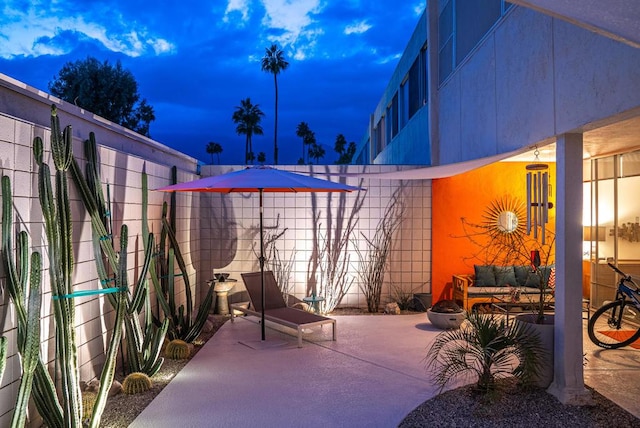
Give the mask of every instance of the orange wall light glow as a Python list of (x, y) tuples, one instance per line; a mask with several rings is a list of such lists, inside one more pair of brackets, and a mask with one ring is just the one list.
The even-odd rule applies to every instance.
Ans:
[[(453, 274), (472, 274), (474, 261), (469, 259), (479, 249), (465, 235), (462, 218), (471, 223), (477, 224), (482, 223), (485, 211), (495, 201), (506, 197), (519, 200), (523, 205), (526, 201), (526, 162), (499, 162), (456, 176), (433, 180), (432, 185), (432, 293), (434, 302), (452, 297), (451, 283)], [(554, 203), (555, 173), (555, 163), (549, 163), (549, 179), (552, 191), (550, 201)], [(549, 211), (550, 219), (549, 227), (553, 230), (555, 223), (555, 207)]]

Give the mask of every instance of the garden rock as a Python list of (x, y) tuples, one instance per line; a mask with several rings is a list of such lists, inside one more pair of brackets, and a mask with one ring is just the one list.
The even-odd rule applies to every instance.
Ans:
[(399, 305), (395, 302), (391, 302), (393, 303), (387, 303), (385, 306), (384, 313), (386, 314), (399, 315), (401, 312)]

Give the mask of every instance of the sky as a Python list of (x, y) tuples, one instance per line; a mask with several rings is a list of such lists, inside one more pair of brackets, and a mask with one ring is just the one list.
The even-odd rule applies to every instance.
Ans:
[(327, 152), (321, 163), (334, 163), (338, 156), (333, 149), (336, 136), (342, 133), (348, 141), (359, 143), (366, 131), (369, 119), (381, 97), (426, 5), (426, 0), (214, 0), (165, 1), (119, 0), (108, 1), (66, 0), (33, 1), (0, 0), (0, 72), (43, 91), (48, 91), (48, 85), (65, 63), (92, 57), (114, 64), (118, 61), (136, 78), (140, 95), (154, 108), (156, 119), (150, 126), (150, 135), (154, 140), (208, 163), (212, 160), (206, 149), (207, 142), (217, 142), (224, 148), (219, 161), (223, 164), (243, 164), (245, 137), (236, 133), (231, 117), (241, 100), (249, 97), (265, 114), (261, 122), (265, 134), (253, 138), (254, 153), (265, 152), (268, 165), (272, 164), (275, 103), (274, 76), (260, 70), (260, 61), (267, 47), (274, 43), (281, 47), (290, 66), (278, 76), (278, 128), (279, 164), (295, 164), (302, 155), (302, 140), (295, 135), (297, 124), (306, 121)]

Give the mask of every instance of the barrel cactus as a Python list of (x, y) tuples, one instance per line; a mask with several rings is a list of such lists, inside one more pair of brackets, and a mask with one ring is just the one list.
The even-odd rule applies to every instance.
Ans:
[(90, 420), (93, 413), (93, 410), (97, 400), (98, 395), (97, 392), (91, 391), (82, 391), (82, 412), (83, 410), (82, 418), (83, 422)]
[(187, 359), (190, 354), (190, 349), (189, 345), (185, 341), (178, 339), (174, 339), (168, 343), (165, 351), (165, 355), (169, 358), (177, 360)]
[(123, 392), (127, 394), (135, 394), (144, 392), (152, 388), (152, 382), (150, 378), (146, 374), (139, 372), (135, 372), (126, 376), (122, 384)]

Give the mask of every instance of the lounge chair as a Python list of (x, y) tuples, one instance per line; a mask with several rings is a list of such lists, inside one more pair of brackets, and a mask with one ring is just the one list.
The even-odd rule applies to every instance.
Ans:
[[(265, 299), (265, 320), (297, 330), (298, 347), (302, 347), (302, 330), (326, 324), (332, 324), (333, 341), (336, 341), (336, 320), (291, 307), (287, 307), (281, 292), (277, 284), (272, 271), (264, 271)], [(234, 309), (246, 314), (261, 317), (261, 306), (262, 302), (261, 283), (261, 273), (259, 272), (241, 274), (249, 296), (250, 302), (249, 308), (246, 307), (246, 302), (231, 303), (231, 321), (233, 322), (235, 316)]]

